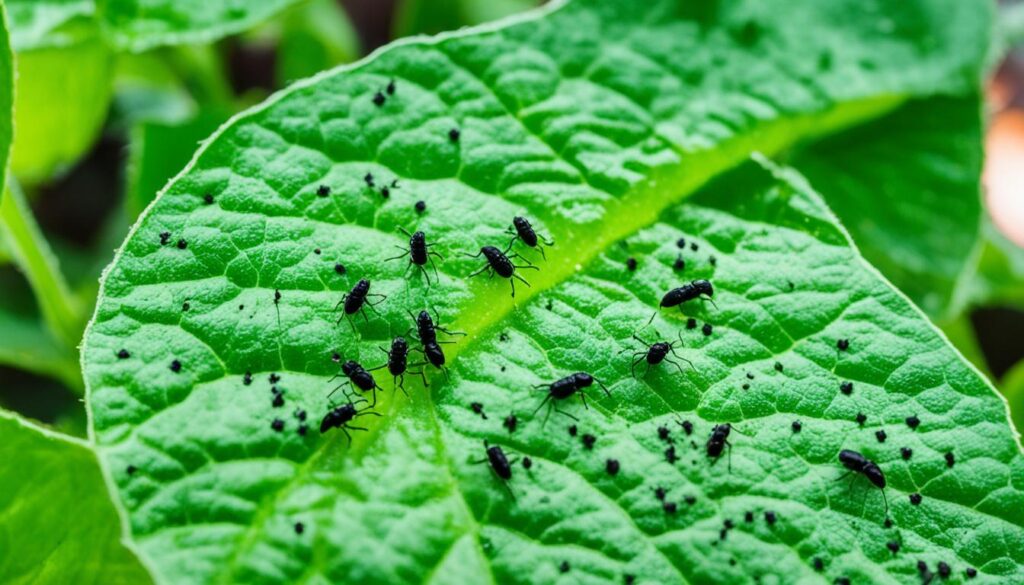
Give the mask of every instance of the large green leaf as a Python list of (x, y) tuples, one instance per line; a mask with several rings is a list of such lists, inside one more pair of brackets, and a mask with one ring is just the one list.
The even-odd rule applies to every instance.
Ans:
[(960, 291), (962, 304), (974, 306), (1004, 306), (1024, 309), (1024, 248), (1011, 241), (988, 221), (983, 226), (983, 237), (980, 252), (977, 257), (977, 261), (970, 271), (964, 276)]
[[(700, 10), (663, 2), (579, 0), (484, 29), (398, 44), (369, 60), (295, 85), (220, 130), (144, 214), (109, 269), (83, 351), (91, 419), (103, 465), (128, 516), (131, 536), (160, 579), (169, 582), (550, 582), (565, 561), (573, 581), (620, 582), (630, 573), (647, 582), (828, 582), (845, 575), (859, 582), (918, 582), (917, 561), (981, 571), (979, 583), (1024, 579), (1021, 454), (1001, 399), (909, 302), (867, 266), (814, 192), (788, 172), (749, 167), (714, 183), (691, 205), (679, 201), (759, 149), (769, 153), (876, 118), (921, 95), (975, 95), (989, 28), (988, 2), (774, 2), (706, 4)], [(429, 390), (410, 378), (407, 398), (380, 374), (380, 418), (364, 416), (350, 448), (341, 432), (317, 433), (338, 368), (331, 355), (380, 365), (379, 347), (409, 327), (407, 311), (429, 307), (468, 336), (447, 347), (452, 379), (433, 373)], [(460, 254), (509, 242), (503, 229), (520, 213), (556, 241), (545, 260), (519, 246), (539, 266), (511, 299), (507, 282), (465, 278), (481, 264)], [(575, 400), (559, 406), (580, 419), (575, 439), (558, 413), (544, 427), (534, 386), (581, 369), (610, 386), (611, 398), (591, 387), (589, 410)], [(398, 228), (423, 229), (442, 255), (440, 280), (428, 287), (401, 261), (385, 262), (404, 241)], [(841, 447), (862, 451), (885, 469), (893, 527), (884, 527), (884, 501), (863, 478), (849, 491), (836, 458)], [(688, 303), (697, 328), (673, 310), (643, 328), (665, 290), (699, 276), (713, 279), (716, 305)], [(630, 377), (633, 331), (648, 339), (682, 337), (683, 373), (666, 364)], [(485, 439), (534, 458), (532, 470), (513, 469), (513, 500), (478, 459)], [(339, 322), (335, 303), (361, 277), (389, 297), (367, 321)], [(714, 423), (735, 422), (730, 460), (713, 465), (702, 450)], [(658, 426), (671, 427), (679, 462), (667, 463)], [(500, 421), (514, 410), (520, 427), (511, 437)], [(295, 409), (307, 411), (309, 432), (301, 436)], [(273, 408), (272, 374), (286, 405)], [(654, 495), (666, 487), (674, 515)], [(923, 421), (915, 432), (902, 422), (912, 414)], [(692, 438), (673, 421), (692, 421)], [(620, 462), (618, 474), (606, 473), (609, 458)]]
[(64, 583), (108, 585), (145, 583), (151, 580), (134, 555), (121, 544), (116, 510), (110, 501), (94, 454), (86, 443), (41, 428), (0, 410), (0, 551), (0, 582), (13, 585)]
[(882, 120), (818, 144), (796, 159), (797, 166), (823, 194), (850, 232), (867, 259), (936, 320), (950, 315), (958, 279), (974, 260), (981, 219), (980, 175), (982, 162), (980, 98), (970, 97), (942, 98), (911, 102)]
[(137, 52), (164, 45), (206, 42), (243, 31), (299, 0), (99, 0), (97, 4), (100, 17), (115, 45)]

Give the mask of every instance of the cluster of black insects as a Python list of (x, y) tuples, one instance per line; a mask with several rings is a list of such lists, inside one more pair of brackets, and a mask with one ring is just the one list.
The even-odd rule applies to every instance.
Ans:
[[(346, 385), (372, 398), (354, 397), (345, 389), (345, 403), (330, 406), (320, 425), (321, 434), (339, 428), (351, 444), (350, 430), (368, 430), (351, 424), (360, 416), (383, 416), (375, 411), (379, 386), (371, 372), (387, 368), (395, 387), (405, 393), (404, 378), (407, 373), (419, 376), (427, 387), (426, 365), (442, 370), (447, 379), (446, 360), (442, 345), (453, 341), (438, 341), (438, 331), (452, 337), (466, 334), (439, 326), (437, 316), (424, 309), (416, 315), (410, 313), (413, 323), (406, 336), (415, 328), (420, 347), (411, 347), (405, 336), (394, 337), (389, 348), (379, 347), (386, 357), (384, 364), (367, 369), (355, 360), (344, 360), (336, 353), (333, 360), (342, 364), (338, 375), (346, 380), (332, 390), (327, 399)], [(484, 246), (472, 258), (484, 257), (486, 263), (469, 277), (486, 272), (509, 280), (514, 298), (515, 280), (530, 285), (516, 270), (539, 269), (518, 253), (509, 253), (517, 240), (538, 251), (546, 261), (545, 247), (554, 243), (536, 232), (527, 218), (516, 216), (508, 230), (512, 237), (506, 247)], [(576, 372), (554, 381), (536, 386), (546, 394), (532, 414), (534, 418), (545, 405), (549, 406), (542, 425), (546, 425), (552, 409), (577, 422), (577, 418), (556, 405), (577, 395), (586, 409), (586, 389), (597, 383), (609, 398), (610, 390), (588, 372)], [(885, 526), (890, 527), (885, 474), (877, 463), (854, 450), (842, 449), (837, 460), (847, 471), (838, 480), (852, 474), (862, 476), (880, 490), (885, 504)], [(681, 332), (677, 341), (648, 342), (635, 333), (631, 336), (645, 347), (632, 353), (631, 374), (636, 377), (635, 367), (645, 361), (647, 370), (664, 362), (675, 366), (681, 374), (683, 369), (673, 358), (694, 365), (674, 351), (683, 341)], [(386, 260), (409, 258), (409, 268), (417, 267), (429, 286), (428, 262), (440, 280), (433, 258), (441, 258), (421, 230), (411, 233), (399, 227), (410, 241), (402, 254)], [(367, 321), (365, 310), (383, 302), (387, 296), (371, 293), (371, 281), (362, 278), (342, 298), (337, 307), (353, 329), (352, 316), (360, 312)], [(664, 293), (659, 308), (681, 307), (687, 302), (699, 299), (713, 302), (714, 288), (709, 280), (695, 280)], [(515, 495), (509, 485), (517, 459), (509, 459), (502, 447), (484, 442), (485, 457), (475, 463), (487, 464), (514, 500)], [(731, 473), (731, 423), (714, 424), (702, 448), (713, 466), (727, 452), (728, 468)], [(662, 426), (657, 429), (658, 439), (669, 445), (663, 456), (672, 465), (680, 458), (669, 428)], [(940, 561), (935, 574), (921, 561), (917, 566), (923, 583), (929, 583), (934, 577), (949, 578), (952, 568)], [(658, 486), (653, 494), (667, 514), (676, 514), (679, 504), (667, 499), (668, 490)], [(271, 373), (272, 408), (284, 406), (284, 391), (278, 387), (280, 376)], [(394, 80), (373, 95), (373, 103), (381, 108), (395, 92)], [(307, 434), (306, 411), (299, 409), (294, 412), (300, 436)], [(513, 412), (501, 422), (511, 435), (518, 428), (519, 420)], [(621, 471), (621, 463), (615, 459), (605, 461), (605, 472), (614, 476)], [(597, 438), (590, 434), (582, 434), (583, 447), (592, 450)], [(736, 523), (725, 519), (719, 540), (724, 540)], [(397, 180), (379, 187), (384, 199), (398, 185)], [(688, 437), (695, 431), (691, 421), (676, 421)], [(764, 511), (765, 522), (773, 526), (779, 519), (774, 511)], [(848, 396), (854, 391), (852, 382), (841, 382), (839, 392)], [(275, 417), (270, 426), (277, 432), (284, 431), (285, 421)], [(815, 571), (824, 571), (824, 560), (817, 556), (811, 560)], [(922, 422), (914, 415), (904, 421), (913, 431)], [(895, 555), (900, 549), (900, 541), (892, 540), (885, 545)], [(836, 344), (838, 351), (848, 351), (849, 341), (841, 338)], [(472, 403), (472, 411), (486, 419), (481, 403)], [(917, 493), (909, 495), (911, 505), (920, 505), (923, 496)], [(913, 451), (905, 446), (899, 450), (904, 461), (910, 459)], [(376, 188), (375, 178), (369, 173), (363, 178), (369, 188)], [(458, 142), (461, 133), (454, 128), (447, 135), (452, 142)], [(533, 461), (525, 455), (521, 460), (524, 470), (532, 469)], [(952, 452), (945, 453), (946, 466), (952, 467), (956, 461)], [(672, 267), (681, 271), (686, 265), (680, 254)], [(323, 197), (330, 194), (330, 188), (321, 184), (316, 195)], [(160, 233), (161, 246), (170, 243), (171, 233)], [(182, 363), (175, 359), (169, 368), (176, 373), (181, 371)], [(874, 433), (880, 444), (888, 437), (883, 429)], [(792, 421), (792, 433), (802, 432), (802, 422)], [(635, 258), (629, 258), (626, 265), (631, 272), (638, 266)], [(117, 354), (118, 359), (129, 359), (130, 353), (122, 348)], [(419, 353), (423, 360), (410, 364), (411, 353)], [(754, 522), (754, 512), (745, 512), (744, 522)], [(427, 208), (423, 201), (416, 202), (416, 211), (421, 213)], [(974, 567), (964, 570), (969, 579), (977, 575)], [(691, 506), (697, 499), (690, 494), (682, 499)], [(252, 374), (246, 371), (243, 384), (252, 384)], [(697, 320), (689, 318), (685, 326), (694, 330)], [(862, 426), (867, 417), (858, 413), (855, 421)], [(182, 237), (175, 245), (185, 250), (187, 243)], [(702, 326), (706, 336), (713, 332), (710, 324)], [(282, 294), (275, 290), (274, 303), (277, 307)], [(202, 197), (207, 205), (214, 202), (211, 194)], [(569, 562), (563, 562), (559, 570), (569, 572)], [(345, 274), (344, 265), (336, 264), (336, 272)], [(577, 426), (571, 425), (568, 433), (577, 436)], [(850, 583), (847, 577), (839, 577), (835, 583)], [(303, 524), (295, 524), (296, 533), (303, 533)], [(681, 238), (676, 245), (683, 249), (687, 243)], [(633, 575), (625, 575), (626, 584), (633, 582)], [(775, 363), (775, 370), (782, 372), (782, 363)], [(130, 465), (127, 472), (132, 475), (137, 469)], [(690, 242), (690, 249), (697, 251), (697, 243)], [(699, 447), (695, 441), (689, 441), (694, 450)], [(187, 300), (181, 310), (189, 311)], [(711, 255), (709, 264), (717, 264)]]

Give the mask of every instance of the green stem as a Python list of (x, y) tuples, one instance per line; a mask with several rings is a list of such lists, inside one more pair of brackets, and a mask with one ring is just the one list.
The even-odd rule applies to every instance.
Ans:
[(9, 253), (25, 275), (35, 295), (46, 325), (54, 336), (64, 347), (73, 348), (77, 346), (83, 329), (84, 316), (81, 304), (71, 293), (59, 269), (58, 262), (35, 222), (30, 209), (17, 185), (9, 184), (0, 203), (0, 227)]

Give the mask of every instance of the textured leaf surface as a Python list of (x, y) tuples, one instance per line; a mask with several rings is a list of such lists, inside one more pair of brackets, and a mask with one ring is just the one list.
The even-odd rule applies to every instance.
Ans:
[(43, 429), (0, 410), (0, 551), (0, 582), (15, 585), (39, 583), (114, 584), (137, 584), (150, 582), (148, 575), (133, 554), (121, 544), (116, 509), (110, 501), (95, 455), (87, 444)]
[(273, 15), (298, 0), (99, 0), (98, 5), (99, 15), (113, 41), (118, 45), (134, 51), (141, 51), (163, 45), (205, 42), (242, 31)]
[[(985, 2), (769, 2), (692, 11), (667, 3), (580, 1), (495, 27), (397, 45), (366, 62), (296, 85), (223, 129), (145, 213), (109, 270), (84, 350), (92, 422), (105, 468), (128, 515), (132, 537), (161, 579), (171, 582), (551, 582), (566, 561), (571, 581), (618, 583), (631, 573), (641, 582), (827, 582), (844, 575), (861, 582), (917, 582), (917, 561), (981, 570), (979, 582), (1022, 579), (1022, 461), (1001, 400), (908, 302), (866, 266), (816, 195), (800, 180), (753, 167), (709, 187), (694, 203), (678, 206), (683, 198), (757, 149), (770, 152), (883, 115), (914, 95), (974, 94), (989, 25)], [(408, 399), (381, 375), (380, 418), (365, 416), (350, 448), (342, 433), (318, 434), (339, 356), (379, 366), (381, 345), (408, 329), (407, 310), (430, 306), (467, 336), (448, 346), (450, 381), (432, 371), (430, 391), (408, 378)], [(717, 306), (689, 304), (695, 330), (676, 312), (666, 312), (639, 335), (682, 340), (683, 373), (666, 364), (631, 378), (631, 335), (650, 317), (663, 291), (698, 276), (714, 280)], [(541, 270), (524, 270), (514, 305), (506, 282), (465, 278), (481, 264), (460, 254), (508, 242), (504, 229), (517, 213), (557, 240), (544, 261), (520, 245)], [(580, 419), (573, 438), (562, 415), (531, 414), (543, 396), (529, 388), (577, 370), (590, 371), (611, 387), (610, 399), (591, 387), (589, 410), (575, 400), (559, 406)], [(386, 262), (405, 241), (396, 228), (423, 229), (442, 255), (440, 282), (428, 287), (400, 261)], [(862, 480), (848, 492), (835, 457), (841, 447), (861, 450), (886, 470), (893, 528), (884, 528), (882, 497)], [(335, 304), (360, 277), (389, 298), (368, 319), (339, 324)], [(486, 467), (474, 465), (486, 438), (534, 461), (531, 471), (515, 466), (509, 496)], [(713, 464), (701, 451), (714, 422), (736, 423), (730, 461)], [(657, 426), (671, 426), (679, 461), (668, 463)], [(678, 510), (668, 514), (654, 495), (660, 485)], [(511, 437), (500, 421), (513, 410), (521, 425)], [(397, 91), (375, 106), (374, 95), (395, 78)], [(300, 435), (296, 409), (306, 410), (310, 432)], [(272, 373), (286, 404), (273, 408)], [(915, 432), (901, 422), (912, 413), (922, 418)], [(695, 424), (691, 438), (674, 422), (684, 418)], [(919, 490), (925, 501), (912, 507), (906, 494)], [(899, 458), (902, 445), (915, 450), (909, 463)], [(895, 557), (885, 546), (890, 539), (904, 546)], [(855, 383), (851, 396), (838, 391), (843, 380)], [(620, 462), (618, 474), (607, 473), (608, 458)], [(719, 541), (725, 519), (735, 526)]]
[(978, 97), (932, 99), (908, 103), (898, 111), (877, 122), (823, 142), (798, 157), (795, 164), (826, 197), (828, 203), (849, 230), (866, 258), (931, 316), (937, 319), (949, 316), (957, 281), (975, 257), (981, 219), (980, 179), (982, 156), (980, 101)]

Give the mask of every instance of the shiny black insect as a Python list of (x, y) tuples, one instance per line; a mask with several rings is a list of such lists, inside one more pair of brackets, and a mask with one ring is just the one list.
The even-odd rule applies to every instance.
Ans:
[[(355, 332), (350, 316), (360, 311), (368, 323), (364, 308), (367, 307), (376, 312), (375, 306), (387, 299), (386, 295), (369, 293), (371, 285), (370, 281), (365, 279), (360, 279), (356, 284), (349, 292), (343, 295), (342, 299), (335, 308), (336, 311), (339, 306), (343, 306), (344, 313), (342, 317), (338, 319), (339, 324), (342, 318), (348, 318), (351, 326)], [(369, 301), (367, 297), (379, 297), (380, 300), (373, 302)]]
[[(635, 366), (645, 360), (647, 364), (644, 374), (646, 375), (652, 365), (658, 365), (664, 361), (673, 365), (679, 370), (680, 374), (684, 372), (677, 362), (667, 357), (670, 354), (676, 358), (685, 362), (692, 368), (693, 366), (692, 362), (678, 355), (675, 351), (676, 344), (682, 345), (683, 341), (680, 333), (678, 341), (649, 343), (634, 333), (631, 337), (635, 340), (646, 346), (646, 350), (634, 352), (632, 356), (634, 359), (631, 366), (631, 372), (635, 379)], [(622, 351), (629, 351), (628, 348)]]
[[(481, 269), (468, 276), (473, 277), (487, 271), (491, 279), (496, 274), (509, 280), (512, 290), (512, 297), (516, 296), (513, 278), (519, 280), (529, 287), (529, 283), (523, 277), (516, 273), (517, 269), (528, 269), (540, 270), (518, 253), (508, 255), (511, 245), (503, 251), (493, 246), (483, 246), (476, 255), (464, 254), (469, 257), (476, 258), (482, 255), (486, 258), (487, 262)], [(524, 261), (525, 265), (513, 264), (511, 258), (518, 258)]]
[[(548, 384), (539, 384), (535, 388), (547, 390), (547, 394), (533, 414), (534, 416), (547, 403), (551, 400), (564, 400), (578, 393), (586, 409), (586, 396), (582, 389), (589, 387), (595, 382), (602, 388), (608, 397), (612, 396), (606, 386), (589, 374), (584, 372), (578, 372)], [(552, 408), (561, 414), (578, 421), (576, 417), (555, 407), (552, 401), (543, 423), (545, 426)]]
[[(356, 408), (356, 403), (351, 401), (336, 407), (331, 408), (321, 421), (320, 430), (322, 434), (333, 428), (339, 428), (346, 436), (351, 446), (351, 437), (348, 430), (369, 430), (363, 427), (356, 427), (349, 424), (356, 418), (367, 415), (381, 416), (379, 413), (369, 410), (369, 407), (361, 410)], [(361, 399), (357, 402), (365, 402), (365, 399)]]
[(484, 444), (486, 452), (486, 458), (474, 461), (473, 464), (489, 464), (490, 468), (501, 481), (511, 497), (515, 500), (515, 495), (512, 491), (508, 483), (512, 478), (512, 467), (519, 459), (509, 460), (500, 446), (490, 446), (485, 439)]
[(723, 449), (728, 448), (728, 452), (727, 463), (729, 471), (731, 472), (731, 443), (727, 440), (733, 427), (728, 423), (719, 424), (714, 426), (706, 445), (706, 450), (708, 457), (714, 458), (716, 463), (722, 453)]
[(506, 230), (509, 234), (515, 234), (510, 242), (510, 246), (518, 239), (529, 247), (537, 249), (541, 254), (546, 261), (546, 255), (544, 251), (544, 246), (553, 246), (554, 242), (543, 236), (537, 233), (530, 223), (526, 218), (519, 216), (513, 217), (513, 225)]
[(838, 458), (843, 465), (849, 470), (838, 479), (839, 481), (852, 473), (856, 473), (864, 476), (873, 484), (881, 490), (885, 504), (885, 509), (886, 517), (888, 517), (888, 504), (884, 489), (886, 486), (886, 480), (884, 474), (877, 464), (863, 456), (860, 452), (845, 449), (840, 451)]
[[(660, 302), (660, 308), (669, 308), (679, 306), (682, 311), (681, 305), (689, 301), (697, 299), (708, 300), (714, 305), (713, 297), (714, 291), (712, 284), (707, 280), (700, 279), (670, 290), (663, 297)], [(648, 323), (652, 322), (656, 312), (651, 318)]]
[(435, 278), (439, 281), (438, 272), (432, 258), (434, 256), (442, 260), (444, 259), (440, 254), (429, 249), (434, 244), (427, 244), (424, 232), (418, 231), (411, 234), (403, 228), (399, 228), (403, 233), (409, 237), (409, 248), (405, 249), (400, 246), (395, 246), (406, 251), (402, 254), (388, 259), (386, 261), (396, 260), (409, 256), (410, 258), (406, 273), (408, 269), (415, 265), (422, 274), (426, 280), (428, 285), (430, 284), (429, 275), (424, 266), (429, 262), (435, 273)]
[(425, 374), (422, 369), (418, 371), (412, 371), (408, 370), (409, 366), (416, 367), (424, 365), (423, 363), (408, 364), (408, 356), (411, 351), (422, 351), (417, 349), (410, 349), (408, 343), (404, 337), (399, 336), (394, 338), (391, 344), (390, 350), (383, 347), (378, 347), (387, 357), (387, 362), (379, 366), (372, 368), (367, 371), (373, 371), (387, 367), (388, 371), (393, 377), (393, 382), (396, 387), (407, 394), (404, 388), (404, 376), (407, 371), (413, 374), (420, 375), (423, 380), (424, 386), (428, 386)]
[(437, 340), (437, 330), (449, 335), (465, 335), (465, 332), (450, 331), (435, 324), (428, 311), (424, 310), (417, 315), (413, 317), (416, 329), (422, 345), (424, 356), (429, 363), (436, 368), (441, 369), (447, 378), (447, 370), (444, 366), (446, 361), (441, 345), (454, 342)]
[(336, 387), (328, 396), (329, 397), (347, 384), (364, 392), (372, 392), (373, 401), (370, 406), (372, 409), (376, 404), (376, 391), (379, 387), (371, 374), (360, 364), (353, 360), (349, 360), (342, 364), (340, 373), (331, 378), (332, 380), (342, 376), (346, 377), (347, 381)]

